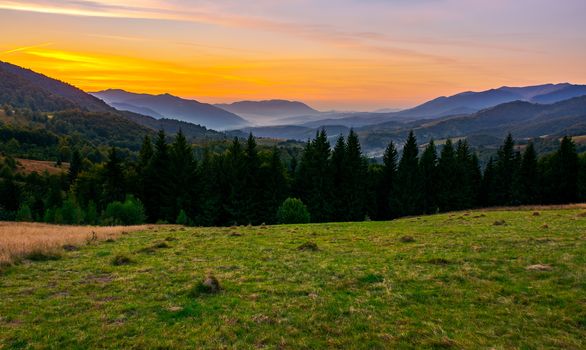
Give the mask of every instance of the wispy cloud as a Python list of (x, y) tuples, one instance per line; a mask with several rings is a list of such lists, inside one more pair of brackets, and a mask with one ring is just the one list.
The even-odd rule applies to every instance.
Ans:
[(49, 43), (44, 43), (36, 45), (20, 47), (0, 52), (0, 55), (7, 55), (13, 53), (25, 51), (30, 51), (28, 50), (45, 47), (52, 45), (52, 43), (48, 42)]

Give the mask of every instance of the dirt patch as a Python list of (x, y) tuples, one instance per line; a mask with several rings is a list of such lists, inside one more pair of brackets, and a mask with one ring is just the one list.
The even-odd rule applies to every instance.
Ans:
[(535, 211), (535, 213), (534, 211), (532, 215), (536, 217), (536, 216), (540, 216), (540, 212)]
[(443, 266), (451, 264), (452, 262), (444, 258), (433, 258), (427, 261), (430, 264)]
[(410, 243), (415, 242), (415, 241), (414, 237), (410, 236), (404, 236), (400, 238), (400, 241), (404, 243)]
[(305, 242), (297, 248), (298, 250), (303, 251), (319, 251), (319, 248), (316, 243), (312, 242)]
[(550, 271), (552, 270), (552, 266), (548, 264), (536, 264), (534, 265), (530, 265), (526, 267), (526, 270), (531, 271)]
[(221, 285), (216, 277), (212, 275), (208, 275), (202, 282), (199, 282), (190, 292), (191, 297), (195, 297), (206, 294), (215, 294), (219, 293), (222, 289)]
[(112, 260), (112, 265), (117, 266), (129, 265), (130, 264), (133, 262), (131, 258), (125, 255), (116, 255)]
[(493, 226), (505, 226), (508, 224), (504, 221), (506, 220), (498, 220), (493, 223)]

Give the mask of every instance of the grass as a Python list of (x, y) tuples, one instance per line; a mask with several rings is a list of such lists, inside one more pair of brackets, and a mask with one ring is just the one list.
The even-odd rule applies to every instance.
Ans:
[(103, 240), (111, 240), (125, 233), (141, 230), (147, 230), (148, 226), (110, 227), (75, 226), (64, 226), (35, 223), (9, 222), (0, 222), (0, 267), (20, 262), (24, 259), (36, 261), (43, 260), (55, 260), (59, 258), (61, 250), (76, 250), (80, 245)]
[[(162, 348), (234, 349), (263, 348), (307, 349), (330, 348), (375, 349), (379, 348), (478, 349), (584, 349), (586, 345), (586, 218), (579, 214), (585, 211), (578, 207), (571, 209), (524, 209), (512, 211), (473, 211), (403, 219), (390, 222), (376, 222), (254, 227), (238, 227), (239, 236), (231, 236), (235, 228), (209, 228), (175, 229), (161, 227), (118, 237), (116, 242), (80, 246), (79, 250), (63, 252), (62, 259), (15, 265), (0, 275), (0, 349), (33, 348), (124, 348), (129, 349)], [(222, 291), (214, 294), (203, 293), (202, 281), (212, 275), (218, 279)], [(170, 247), (141, 255), (141, 249), (154, 246), (163, 241)], [(133, 264), (116, 266), (111, 263), (116, 256), (128, 257)], [(298, 250), (306, 242), (313, 242), (320, 250)], [(505, 221), (507, 225), (493, 226), (494, 221)], [(414, 239), (403, 242), (405, 235)]]

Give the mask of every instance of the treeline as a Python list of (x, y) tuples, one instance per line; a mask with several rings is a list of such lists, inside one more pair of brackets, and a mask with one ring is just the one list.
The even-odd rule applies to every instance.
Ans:
[(136, 160), (125, 157), (115, 148), (111, 148), (105, 162), (94, 164), (83, 158), (77, 149), (72, 152), (69, 173), (59, 176), (31, 174), (27, 176), (14, 174), (6, 160), (0, 167), (0, 216), (5, 219), (33, 220), (73, 224), (132, 224), (146, 221), (208, 226), (243, 224), (280, 223), (293, 216), (302, 222), (385, 220), (403, 216), (434, 213), (480, 207), (509, 205), (569, 203), (586, 200), (586, 157), (577, 154), (574, 142), (568, 136), (562, 139), (557, 151), (539, 158), (531, 142), (521, 150), (509, 135), (495, 155), (482, 170), (477, 157), (464, 139), (454, 144), (449, 140), (440, 146), (431, 141), (420, 150), (414, 135), (410, 134), (400, 154), (395, 145), (389, 143), (381, 165), (364, 158), (357, 135), (352, 130), (347, 138), (339, 137), (332, 149), (324, 130), (306, 144), (301, 156), (283, 164), (278, 148), (260, 149), (252, 135), (245, 141), (235, 139), (225, 152), (213, 153), (207, 148), (199, 158), (181, 132), (169, 143), (163, 131), (153, 140), (146, 136)]

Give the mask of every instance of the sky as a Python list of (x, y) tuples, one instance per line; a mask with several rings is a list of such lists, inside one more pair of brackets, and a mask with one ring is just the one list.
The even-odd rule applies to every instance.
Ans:
[(70, 83), (87, 91), (116, 88), (145, 93), (167, 93), (211, 103), (247, 100), (281, 99), (300, 100), (322, 110), (375, 110), (381, 108), (406, 108), (436, 97), (467, 91), (477, 91), (504, 86), (519, 86), (561, 82), (586, 83), (586, 0), (235, 0), (0, 0), (0, 60), (13, 63)]

